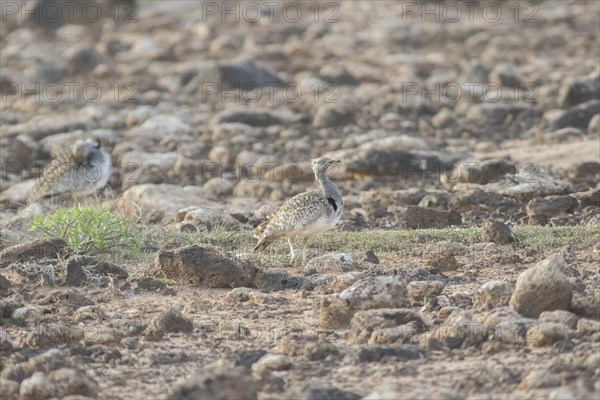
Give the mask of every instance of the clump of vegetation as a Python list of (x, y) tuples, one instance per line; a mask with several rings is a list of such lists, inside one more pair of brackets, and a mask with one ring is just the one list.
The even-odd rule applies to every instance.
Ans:
[(37, 216), (32, 220), (30, 231), (35, 232), (41, 232), (45, 238), (62, 238), (73, 251), (84, 254), (107, 254), (115, 256), (135, 255), (139, 254), (142, 242), (142, 232), (136, 227), (134, 223), (126, 219), (118, 213), (102, 205), (78, 205), (72, 208), (60, 208), (47, 216)]

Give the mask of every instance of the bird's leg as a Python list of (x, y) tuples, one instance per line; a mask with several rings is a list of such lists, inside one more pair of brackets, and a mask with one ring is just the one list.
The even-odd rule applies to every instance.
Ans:
[(290, 258), (291, 256), (290, 262), (293, 266), (295, 255), (295, 253), (292, 241), (290, 237), (288, 237), (288, 242), (290, 249)]
[(302, 253), (302, 265), (305, 266), (306, 264), (306, 254), (307, 246), (309, 239), (308, 235), (307, 237), (302, 238), (302, 244), (303, 248)]

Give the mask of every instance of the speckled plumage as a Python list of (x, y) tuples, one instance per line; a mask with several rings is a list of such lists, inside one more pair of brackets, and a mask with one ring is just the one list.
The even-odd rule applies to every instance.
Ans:
[(338, 188), (329, 178), (326, 173), (330, 165), (340, 162), (322, 157), (311, 161), (316, 180), (320, 184), (320, 189), (299, 194), (286, 201), (274, 212), (267, 217), (254, 231), (254, 237), (259, 240), (254, 250), (259, 251), (264, 249), (272, 242), (281, 237), (287, 237), (293, 262), (295, 254), (291, 238), (303, 238), (303, 263), (306, 263), (306, 246), (309, 238), (334, 227), (339, 220), (343, 211), (343, 201)]
[(106, 185), (110, 176), (111, 160), (110, 154), (100, 147), (97, 142), (90, 140), (78, 140), (74, 145), (61, 151), (44, 170), (42, 175), (34, 185), (30, 194), (30, 202), (37, 201), (45, 197), (66, 193), (77, 195), (84, 195), (93, 193)]

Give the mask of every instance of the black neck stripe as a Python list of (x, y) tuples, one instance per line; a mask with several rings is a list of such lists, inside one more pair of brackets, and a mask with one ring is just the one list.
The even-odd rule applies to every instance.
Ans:
[(328, 197), (327, 199), (328, 201), (332, 206), (335, 212), (336, 210), (337, 212), (338, 206), (336, 202), (332, 197)]

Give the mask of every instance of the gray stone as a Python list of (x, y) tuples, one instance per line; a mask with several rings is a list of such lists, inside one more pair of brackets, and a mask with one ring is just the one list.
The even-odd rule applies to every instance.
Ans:
[(394, 382), (382, 386), (373, 392), (369, 393), (363, 400), (399, 399), (425, 399), (448, 400), (455, 400), (465, 398), (467, 398), (467, 394), (458, 390), (459, 389), (452, 388), (433, 382), (427, 385), (419, 385), (415, 387), (411, 387), (407, 388), (404, 384), (401, 385)]
[(452, 313), (439, 328), (434, 331), (422, 335), (422, 346), (429, 349), (433, 349), (446, 347), (452, 349), (461, 348), (472, 346), (479, 346), (487, 337), (488, 333), (486, 327), (475, 321), (471, 320), (470, 314), (460, 310)]
[(526, 206), (526, 211), (528, 215), (543, 215), (549, 218), (562, 213), (571, 213), (578, 205), (577, 199), (568, 195), (566, 196), (548, 196), (543, 198), (539, 197), (533, 198)]
[(77, 130), (69, 132), (53, 134), (44, 138), (39, 141), (45, 151), (54, 157), (66, 147), (71, 146), (78, 140), (94, 139), (104, 147), (109, 148), (115, 145), (118, 141), (118, 137), (115, 131), (107, 129), (95, 129), (90, 131), (84, 130)]
[(7, 399), (14, 399), (18, 398), (19, 388), (19, 383), (11, 380), (0, 378), (0, 398)]
[(358, 79), (351, 74), (343, 65), (336, 65), (329, 64), (322, 66), (319, 72), (320, 78), (325, 82), (335, 85), (346, 85), (355, 86), (359, 84)]
[(519, 202), (512, 198), (500, 194), (494, 191), (488, 190), (484, 190), (480, 188), (472, 188), (470, 189), (454, 191), (448, 205), (450, 209), (458, 211), (477, 210), (490, 211), (494, 211), (501, 207), (515, 210), (520, 209), (521, 206)]
[(122, 180), (122, 189), (125, 190), (135, 185), (147, 183), (159, 184), (164, 182), (168, 182), (172, 180), (170, 173), (181, 156), (178, 152), (158, 153), (151, 153), (135, 150), (126, 153), (121, 156), (121, 164), (125, 174)]
[(254, 89), (258, 86), (270, 86), (276, 88), (283, 82), (272, 72), (265, 68), (261, 67), (252, 61), (246, 61), (238, 64), (221, 65), (219, 68), (222, 80), (231, 87), (236, 87), (238, 84), (242, 89), (246, 88), (250, 90)]
[(11, 286), (11, 284), (10, 280), (9, 280), (2, 275), (0, 273), (0, 293), (6, 292)]
[(253, 137), (257, 137), (259, 132), (258, 128), (249, 125), (241, 122), (222, 122), (209, 126), (212, 133), (211, 137), (214, 143), (215, 142), (231, 141), (234, 138), (240, 136)]
[(0, 351), (12, 350), (13, 346), (13, 342), (12, 339), (8, 333), (3, 330), (0, 330)]
[(204, 229), (207, 231), (224, 230), (231, 231), (240, 229), (240, 222), (227, 213), (220, 209), (204, 207), (189, 207), (179, 211), (176, 220), (179, 220), (183, 214), (182, 221)]
[(44, 326), (44, 329), (40, 329), (27, 334), (24, 339), (24, 345), (31, 347), (45, 347), (77, 343), (84, 338), (85, 333), (82, 327), (78, 326), (71, 326), (64, 324), (49, 324)]
[(341, 400), (358, 400), (362, 398), (360, 395), (353, 392), (343, 390), (333, 387), (324, 386), (307, 383), (301, 383), (293, 386), (283, 394), (282, 399), (287, 400), (324, 400), (328, 399)]
[[(418, 151), (370, 150), (353, 149), (340, 153), (330, 154), (336, 159), (342, 159), (341, 172), (352, 175), (359, 176), (376, 176), (395, 175), (403, 179), (417, 178), (422, 177), (425, 171), (438, 171), (443, 164), (438, 155), (432, 152)], [(423, 193), (419, 200), (427, 193)]]
[(21, 320), (21, 321), (37, 319), (41, 318), (43, 315), (49, 313), (50, 309), (46, 307), (38, 305), (28, 305), (21, 307), (17, 308), (12, 312), (11, 317), (14, 320)]
[(18, 301), (9, 299), (3, 299), (5, 300), (0, 300), (0, 317), (3, 318), (11, 318), (12, 315), (15, 310), (21, 307), (23, 307), (23, 305), (22, 301)]
[(534, 369), (522, 378), (519, 384), (518, 388), (524, 390), (548, 387), (553, 387), (560, 386), (561, 383), (560, 374), (555, 373), (546, 369)]
[(4, 154), (6, 166), (4, 170), (10, 170), (9, 165), (13, 162), (17, 175), (25, 170), (31, 169), (34, 165), (34, 162), (47, 157), (43, 149), (38, 142), (34, 141), (29, 135), (19, 135), (12, 141), (12, 145), (8, 154)]
[(508, 307), (499, 307), (491, 310), (477, 313), (472, 316), (473, 321), (477, 322), (485, 328), (488, 341), (496, 341), (500, 343), (515, 344), (521, 344), (525, 343), (525, 336), (527, 332), (532, 326), (536, 326), (538, 323), (535, 319), (525, 318), (520, 315)]
[(538, 320), (541, 322), (554, 322), (563, 324), (567, 326), (572, 329), (576, 329), (579, 318), (574, 314), (568, 311), (564, 310), (556, 310), (552, 311), (545, 311), (540, 314)]
[(282, 354), (267, 353), (252, 365), (251, 369), (255, 375), (260, 376), (266, 371), (282, 371), (289, 370), (292, 366), (292, 360), (288, 355)]
[(434, 127), (439, 129), (448, 128), (456, 125), (456, 118), (453, 113), (448, 107), (443, 107), (437, 114), (432, 117), (432, 124)]
[(249, 350), (243, 350), (236, 353), (232, 355), (230, 361), (233, 367), (241, 367), (247, 370), (250, 370), (252, 365), (258, 361), (262, 357), (268, 352), (262, 349), (251, 349)]
[(493, 280), (487, 282), (478, 289), (474, 297), (473, 309), (477, 309), (490, 310), (499, 307), (507, 306), (510, 300), (514, 290), (510, 285), (503, 281), (499, 280)]
[(54, 134), (79, 130), (90, 130), (99, 127), (97, 123), (91, 122), (89, 116), (83, 115), (71, 115), (49, 114), (47, 115), (40, 115), (33, 118), (24, 123), (12, 125), (6, 129), (6, 135), (10, 137), (23, 134), (29, 136), (34, 140), (39, 140)]
[(254, 281), (257, 270), (250, 262), (234, 257), (217, 247), (210, 245), (192, 245), (169, 251), (160, 251), (155, 258), (155, 267), (166, 277), (182, 284), (189, 284), (212, 288), (228, 288), (244, 286), (249, 287), (254, 287)]
[(327, 127), (338, 127), (347, 125), (354, 122), (355, 109), (350, 105), (341, 103), (328, 103), (324, 102), (319, 105), (314, 116), (313, 125), (320, 128)]
[(476, 103), (470, 105), (465, 116), (466, 122), (479, 126), (502, 125), (510, 118), (514, 117), (524, 111), (526, 111), (531, 108), (531, 106), (522, 104), (482, 103)]
[(515, 174), (517, 171), (517, 164), (508, 160), (500, 159), (502, 160), (488, 161), (483, 162), (477, 161), (465, 161), (452, 165), (452, 168), (446, 167), (443, 174), (441, 175), (440, 180), (444, 186), (451, 187), (458, 183), (472, 183), (484, 185), (498, 181), (507, 174)]
[(490, 72), (492, 68), (478, 59), (473, 59), (468, 62), (463, 68), (457, 80), (458, 82), (463, 83), (488, 83), (489, 81), (488, 77)]
[(209, 53), (214, 56), (225, 57), (232, 57), (240, 54), (240, 52), (244, 44), (244, 36), (241, 32), (237, 32), (232, 30), (225, 30), (211, 41), (209, 47)]
[(214, 177), (209, 179), (202, 185), (203, 189), (215, 197), (221, 199), (234, 195), (233, 194), (234, 189), (237, 182), (232, 179), (224, 179), (220, 177)]
[[(551, 195), (560, 195), (572, 192), (571, 185), (569, 182), (557, 179), (546, 170), (540, 167), (536, 164), (524, 164), (515, 175), (508, 175), (504, 176), (497, 181), (484, 185), (485, 190), (492, 191), (504, 196), (513, 198), (522, 202), (526, 202), (535, 197), (543, 197)], [(469, 190), (474, 188), (474, 184), (460, 183), (454, 186), (455, 191)]]
[(591, 319), (581, 318), (577, 323), (576, 329), (578, 333), (584, 336), (590, 336), (594, 335), (597, 342), (600, 337), (600, 321)]
[(577, 292), (574, 292), (572, 303), (571, 311), (582, 317), (596, 319), (600, 320), (600, 292), (598, 291), (593, 293), (585, 296)]
[(0, 267), (5, 267), (14, 262), (36, 261), (45, 258), (55, 259), (66, 254), (66, 243), (63, 239), (57, 238), (52, 239), (39, 239), (7, 247), (0, 254)]
[(240, 123), (255, 127), (263, 127), (282, 124), (286, 121), (281, 116), (270, 110), (250, 108), (241, 108), (238, 107), (230, 109), (222, 111), (214, 116), (210, 121), (211, 125), (230, 123)]
[(513, 235), (510, 229), (507, 225), (502, 222), (498, 221), (487, 221), (482, 225), (481, 232), (482, 241), (487, 242), (491, 242), (501, 244), (506, 244), (513, 243), (515, 240)]
[(186, 135), (192, 132), (190, 125), (184, 122), (176, 116), (160, 114), (149, 118), (141, 125), (123, 133), (126, 138), (140, 141), (153, 140), (159, 140), (166, 136), (173, 135)]
[(285, 303), (286, 299), (281, 296), (264, 293), (258, 290), (253, 289), (244, 287), (235, 288), (226, 294), (224, 300), (227, 303), (233, 304), (240, 303), (245, 303), (245, 302), (257, 304), (270, 304)]
[(207, 369), (200, 373), (196, 374), (177, 384), (175, 388), (166, 399), (171, 400), (194, 400), (203, 399), (222, 400), (245, 399), (250, 400), (257, 399), (257, 387), (248, 371), (243, 368), (229, 368), (222, 367)]
[(99, 64), (103, 63), (103, 57), (95, 50), (85, 45), (78, 44), (67, 50), (65, 55), (68, 64), (71, 70), (76, 73), (93, 71)]
[(426, 296), (435, 295), (440, 295), (445, 287), (445, 283), (440, 281), (410, 281), (407, 286), (408, 295), (411, 299), (415, 301), (422, 302)]
[(557, 130), (562, 128), (571, 127), (578, 128), (584, 131), (586, 131), (591, 120), (596, 114), (600, 113), (600, 100), (591, 100), (573, 107), (569, 109), (560, 117), (552, 123), (551, 130)]
[(461, 243), (448, 241), (442, 241), (437, 243), (433, 243), (426, 247), (423, 253), (423, 259), (426, 265), (432, 267), (437, 271), (444, 272), (457, 270), (461, 264), (457, 257), (460, 257), (466, 255), (467, 247)]
[(87, 376), (84, 372), (71, 368), (62, 368), (45, 374), (41, 372), (35, 372), (31, 377), (26, 379), (21, 383), (20, 390), (20, 399), (29, 399), (63, 398), (70, 395), (80, 395), (93, 398), (97, 397), (98, 391), (98, 385), (95, 380)]
[(67, 273), (65, 279), (64, 284), (70, 286), (80, 286), (90, 283), (92, 276), (101, 277), (108, 277), (107, 282), (110, 278), (115, 282), (119, 280), (124, 280), (128, 278), (128, 273), (125, 268), (112, 263), (87, 256), (80, 257), (72, 257), (67, 264)]
[(566, 263), (560, 255), (554, 255), (539, 262), (533, 267), (528, 269), (519, 275), (517, 280), (515, 292), (512, 296), (509, 304), (511, 308), (526, 317), (537, 318), (542, 311), (569, 310), (573, 293), (573, 288), (571, 282), (563, 272), (566, 267)]
[(595, 137), (599, 135), (600, 133), (600, 113), (598, 113), (591, 118), (587, 128), (587, 132), (589, 136)]
[(351, 255), (346, 253), (336, 252), (334, 253), (330, 253), (310, 259), (304, 269), (305, 274), (321, 273), (319, 274), (328, 273), (341, 273), (350, 271), (354, 269), (354, 261)]
[(359, 196), (359, 203), (368, 213), (377, 216), (387, 211), (390, 206), (395, 205), (417, 205), (424, 197), (428, 193), (423, 190), (415, 189), (408, 189), (406, 190), (389, 191), (383, 190), (373, 190), (361, 192)]
[(570, 339), (575, 337), (577, 333), (564, 324), (555, 322), (543, 322), (529, 328), (526, 335), (526, 339), (528, 346), (533, 348), (549, 346), (559, 341)]
[(25, 362), (8, 365), (0, 372), (0, 377), (4, 379), (15, 381), (20, 383), (25, 379), (33, 375), (34, 372), (48, 372), (62, 368), (68, 365), (63, 351), (56, 348), (54, 348), (44, 352), (44, 353), (31, 357)]
[(397, 276), (379, 276), (377, 277), (368, 278), (358, 282), (337, 295), (331, 295), (321, 299), (319, 310), (319, 325), (324, 328), (331, 328), (336, 329), (343, 328), (349, 325), (353, 316), (356, 311), (382, 308), (396, 308), (408, 306), (407, 291), (405, 285), (401, 278)]
[(380, 362), (388, 360), (392, 362), (402, 362), (424, 358), (426, 354), (424, 350), (414, 345), (406, 344), (401, 345), (365, 345), (355, 348), (350, 356), (353, 363), (357, 364), (371, 362)]
[(445, 228), (445, 227), (461, 225), (461, 215), (454, 211), (443, 211), (420, 207), (418, 206), (408, 206), (404, 207), (399, 207), (396, 209), (398, 221), (398, 227), (413, 229)]
[(423, 208), (427, 208), (446, 209), (451, 196), (449, 193), (441, 192), (436, 193), (430, 193), (424, 196), (422, 200), (419, 202), (418, 206)]
[(107, 316), (103, 309), (97, 305), (92, 305), (88, 306), (84, 306), (79, 308), (73, 312), (73, 320), (77, 322), (86, 321), (99, 321), (106, 320)]
[(375, 344), (402, 343), (407, 341), (416, 334), (422, 333), (425, 329), (425, 323), (422, 317), (417, 313), (408, 309), (376, 309), (376, 310), (357, 311), (352, 318), (349, 331), (346, 336), (346, 341), (350, 344)]
[(36, 181), (35, 179), (31, 179), (13, 184), (8, 188), (0, 193), (0, 202), (6, 205), (18, 205), (27, 204)]
[(577, 128), (569, 127), (558, 129), (543, 135), (543, 143), (549, 144), (570, 143), (574, 141), (581, 141), (585, 140), (585, 133), (581, 130)]
[(568, 78), (563, 81), (559, 90), (557, 101), (559, 107), (564, 108), (572, 107), (591, 100), (600, 99), (600, 73), (597, 71), (589, 75), (576, 78)]
[(173, 288), (169, 288), (165, 283), (158, 279), (149, 277), (140, 279), (137, 283), (137, 285), (135, 288), (136, 292), (140, 292), (147, 291), (156, 293), (171, 294), (175, 294), (175, 290)]
[[(196, 66), (191, 70), (186, 71), (180, 75), (179, 85), (184, 88), (185, 92), (190, 93), (194, 93), (209, 98), (207, 94), (207, 89), (213, 89), (216, 84), (218, 88), (218, 83), (222, 82), (221, 70), (217, 63), (211, 60), (210, 61), (206, 61)], [(220, 96), (220, 94), (215, 94), (215, 96)]]
[(208, 199), (205, 191), (200, 186), (186, 186), (182, 187), (178, 185), (168, 184), (139, 184), (128, 189), (117, 199), (116, 204), (119, 210), (129, 219), (137, 222), (140, 218), (142, 221), (155, 223), (167, 220), (172, 221), (178, 211), (193, 204), (197, 206), (217, 207), (217, 203)]
[(502, 87), (506, 87), (517, 88), (520, 86), (520, 78), (519, 73), (515, 66), (508, 64), (499, 64), (494, 66), (490, 73), (489, 78), (490, 83), (496, 84)]
[(51, 305), (62, 304), (74, 309), (80, 308), (81, 307), (95, 305), (95, 301), (86, 295), (85, 292), (72, 288), (61, 289), (63, 288), (52, 291), (38, 301), (38, 304), (45, 305)]
[(40, 62), (33, 65), (25, 70), (25, 81), (33, 87), (37, 84), (38, 88), (50, 83), (56, 83), (62, 81), (70, 75), (70, 69), (61, 61), (48, 61), (40, 60)]
[(173, 309), (169, 309), (155, 316), (150, 323), (150, 325), (146, 328), (145, 335), (150, 336), (160, 336), (165, 333), (179, 332), (190, 333), (193, 331), (193, 324), (191, 320), (182, 316), (179, 311)]
[(297, 290), (303, 288), (310, 289), (310, 279), (304, 277), (291, 275), (286, 270), (278, 269), (271, 269), (267, 270), (259, 270), (256, 274), (254, 281), (254, 285), (261, 290), (282, 290), (293, 289)]
[[(570, 177), (577, 179), (594, 179), (600, 176), (600, 163), (595, 161), (589, 161), (576, 164), (569, 172)], [(594, 190), (589, 190), (589, 192), (594, 192), (598, 193), (596, 203), (600, 205), (600, 189)], [(575, 193), (574, 196), (578, 193)]]

